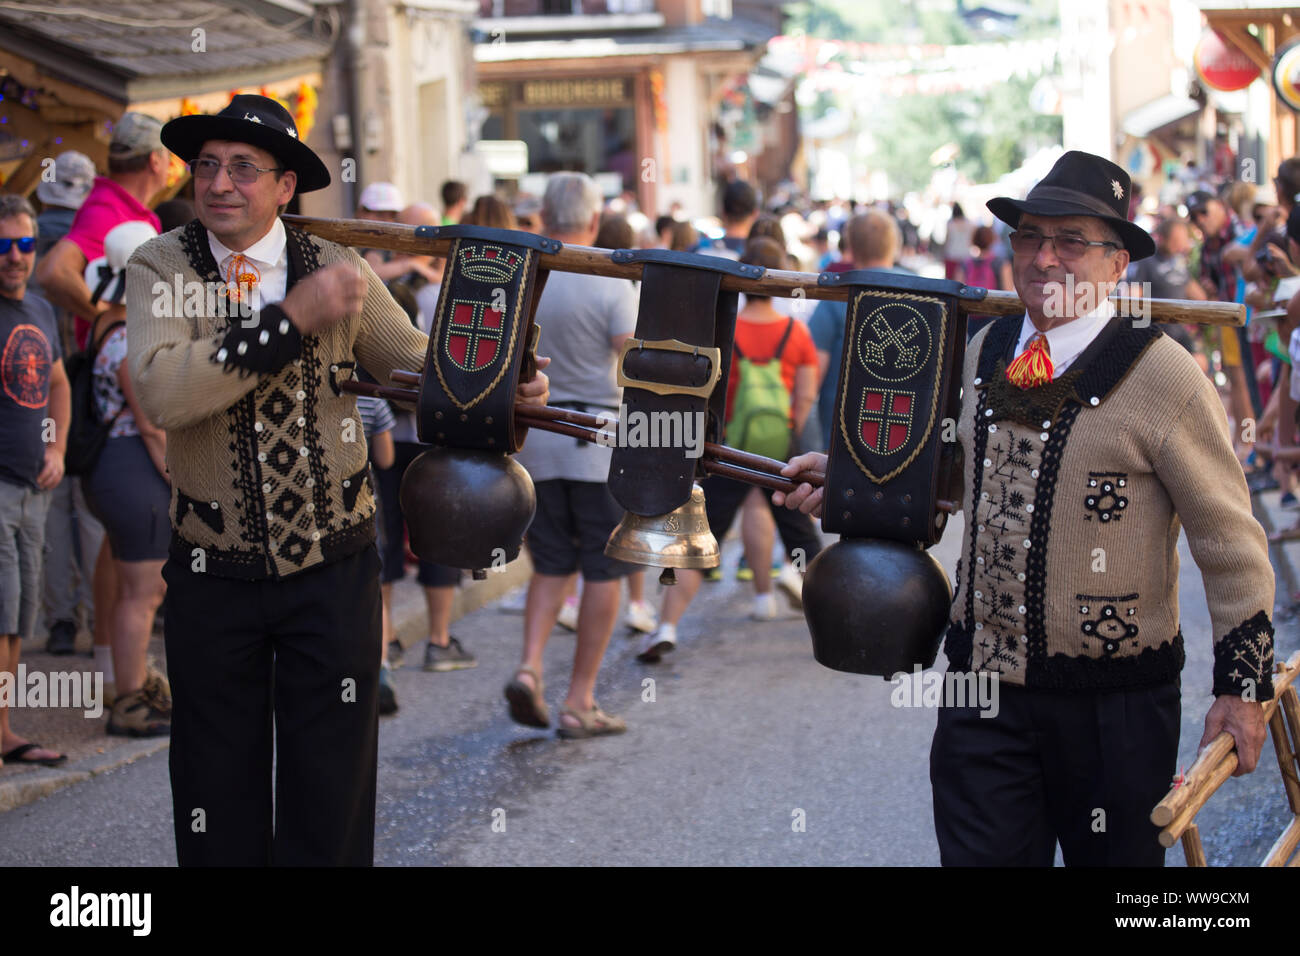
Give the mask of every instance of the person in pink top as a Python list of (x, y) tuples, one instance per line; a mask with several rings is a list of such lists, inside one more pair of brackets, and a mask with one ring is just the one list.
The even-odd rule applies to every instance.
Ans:
[(93, 304), (83, 276), (87, 263), (104, 256), (104, 238), (111, 229), (125, 221), (145, 221), (161, 232), (160, 220), (145, 204), (166, 184), (169, 157), (160, 140), (161, 123), (153, 117), (129, 111), (116, 123), (109, 149), (109, 176), (95, 178), (92, 189), (80, 207), (69, 231), (43, 258), (37, 270), (38, 281), (50, 302), (75, 316), (75, 335), (78, 347), (84, 347), (87, 333), (92, 324), (109, 306), (104, 300)]

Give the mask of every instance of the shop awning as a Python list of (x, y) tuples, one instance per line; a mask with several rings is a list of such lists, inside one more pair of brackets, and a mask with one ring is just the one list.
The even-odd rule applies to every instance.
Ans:
[(1158, 131), (1183, 120), (1198, 113), (1201, 108), (1200, 104), (1187, 97), (1170, 94), (1143, 105), (1125, 115), (1121, 124), (1124, 132), (1136, 138), (1145, 138)]

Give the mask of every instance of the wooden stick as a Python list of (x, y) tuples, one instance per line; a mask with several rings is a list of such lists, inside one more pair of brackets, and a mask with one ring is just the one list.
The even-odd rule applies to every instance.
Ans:
[(1293, 814), (1300, 815), (1300, 783), (1296, 776), (1296, 760), (1290, 744), (1283, 709), (1275, 708), (1269, 719), (1269, 726), (1289, 806)]
[[(1167, 827), (1189, 802), (1197, 798), (1201, 789), (1207, 786), (1216, 766), (1227, 759), (1231, 753), (1235, 769), (1236, 756), (1233, 750), (1235, 743), (1231, 735), (1225, 731), (1217, 736), (1200, 754), (1185, 775), (1181, 785), (1171, 789), (1152, 811), (1150, 819), (1156, 826)], [(1274, 698), (1263, 705), (1265, 721), (1270, 720), (1280, 701), (1300, 673), (1300, 652), (1296, 652), (1288, 662), (1277, 665), (1277, 672), (1274, 677)]]
[[(1286, 765), (1279, 767), (1283, 776), (1295, 783), (1300, 783), (1300, 697), (1294, 684), (1279, 696), (1281, 705), (1289, 731), (1287, 746), (1289, 753)], [(1291, 808), (1294, 813), (1300, 814), (1300, 807), (1293, 803)], [(1290, 789), (1287, 797), (1291, 796)]]
[[(385, 249), (419, 255), (447, 255), (452, 240), (419, 238), (414, 226), (366, 221), (285, 216), (284, 221), (328, 240), (350, 246)], [(1120, 315), (1149, 316), (1150, 321), (1212, 325), (1242, 326), (1245, 322), (1245, 305), (1221, 302), (1114, 297)], [(724, 290), (793, 298), (846, 301), (851, 291), (848, 286), (819, 286), (817, 274), (769, 269), (761, 279), (753, 280), (723, 274), (720, 287)], [(641, 264), (613, 262), (611, 250), (565, 244), (558, 254), (540, 254), (541, 266), (552, 270), (638, 280), (642, 277)], [(1025, 306), (1014, 292), (990, 290), (981, 301), (959, 300), (959, 308), (964, 314), (987, 315), (1014, 315), (1024, 313)]]
[(1203, 784), (1190, 793), (1190, 798), (1174, 820), (1158, 834), (1159, 843), (1166, 848), (1171, 848), (1191, 823), (1195, 815), (1214, 793), (1237, 769), (1238, 761), (1235, 749), (1229, 752), (1224, 759), (1210, 768)]
[(1294, 817), (1269, 850), (1261, 865), (1265, 867), (1281, 867), (1285, 865), (1287, 860), (1300, 842), (1300, 817)]
[(1200, 838), (1197, 824), (1193, 823), (1183, 832), (1182, 840), (1187, 866), (1192, 867), (1207, 867), (1208, 865)]

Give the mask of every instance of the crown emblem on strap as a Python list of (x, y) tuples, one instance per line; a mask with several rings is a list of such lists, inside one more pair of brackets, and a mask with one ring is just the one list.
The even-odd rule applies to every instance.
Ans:
[(458, 256), (462, 273), (476, 280), (488, 282), (510, 282), (525, 258), (517, 252), (492, 245), (481, 244), (472, 246), (461, 245)]

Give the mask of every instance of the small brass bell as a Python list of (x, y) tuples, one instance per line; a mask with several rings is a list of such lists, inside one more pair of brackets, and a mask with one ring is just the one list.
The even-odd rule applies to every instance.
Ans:
[(628, 512), (611, 535), (605, 547), (605, 553), (609, 556), (626, 562), (668, 569), (661, 581), (672, 584), (670, 571), (675, 568), (706, 569), (718, 566), (720, 559), (718, 543), (710, 530), (705, 511), (703, 490), (696, 483), (687, 502), (668, 514), (647, 517)]

